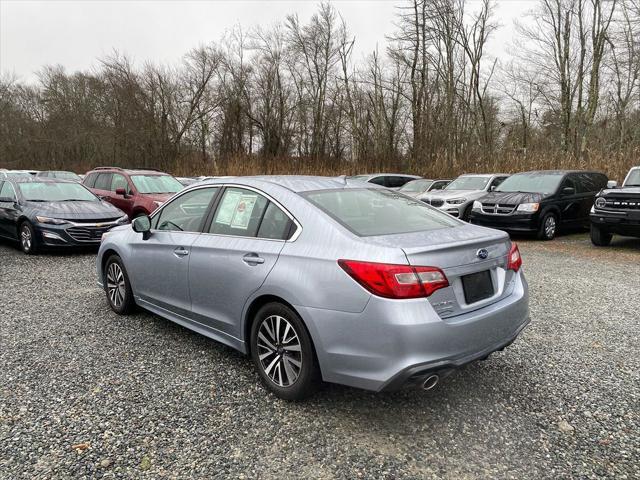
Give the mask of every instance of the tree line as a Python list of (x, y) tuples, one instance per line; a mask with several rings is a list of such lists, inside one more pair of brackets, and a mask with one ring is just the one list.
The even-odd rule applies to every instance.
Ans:
[(354, 52), (355, 39), (334, 5), (323, 3), (306, 23), (293, 14), (271, 28), (231, 29), (220, 41), (189, 50), (178, 65), (136, 64), (119, 51), (99, 60), (92, 71), (70, 73), (60, 66), (44, 66), (38, 73), (38, 83), (27, 83), (5, 74), (0, 78), (0, 167), (74, 169), (80, 171), (99, 165), (153, 167), (181, 174), (307, 173), (331, 174), (384, 170), (408, 171), (430, 176), (450, 176), (461, 172), (565, 167), (596, 168), (616, 177), (637, 161), (639, 148), (640, 0), (539, 0), (516, 26), (516, 34), (505, 58), (494, 58), (486, 48), (500, 27), (492, 0), (413, 0), (397, 5), (393, 31), (386, 39), (386, 47), (356, 60)]

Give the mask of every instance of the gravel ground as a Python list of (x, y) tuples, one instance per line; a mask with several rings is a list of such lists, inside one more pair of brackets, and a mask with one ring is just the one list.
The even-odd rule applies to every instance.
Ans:
[(263, 391), (248, 359), (221, 345), (146, 312), (121, 318), (109, 311), (104, 295), (94, 283), (94, 254), (25, 256), (7, 244), (0, 244), (0, 477), (4, 479), (33, 478), (273, 478), (601, 478), (640, 478), (640, 240), (617, 241), (613, 249), (593, 249), (584, 235), (574, 235), (546, 243), (523, 241), (521, 247), (531, 288), (532, 323), (511, 347), (457, 373), (431, 392), (406, 391), (390, 394), (378, 394), (332, 385), (307, 402), (294, 404), (277, 400)]

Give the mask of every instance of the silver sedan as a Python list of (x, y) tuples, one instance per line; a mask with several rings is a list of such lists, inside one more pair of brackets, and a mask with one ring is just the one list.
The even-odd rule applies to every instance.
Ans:
[(131, 226), (117, 227), (104, 235), (97, 259), (97, 274), (112, 309), (119, 314), (131, 313), (136, 305), (250, 355), (265, 386), (281, 398), (296, 399), (309, 395), (322, 380), (378, 391), (411, 386), (430, 389), (456, 368), (482, 358), (512, 343), (528, 322), (528, 290), (518, 249), (503, 232), (468, 224), (402, 194), (361, 182), (337, 178), (281, 176), (218, 179), (183, 189), (149, 217), (137, 217)]

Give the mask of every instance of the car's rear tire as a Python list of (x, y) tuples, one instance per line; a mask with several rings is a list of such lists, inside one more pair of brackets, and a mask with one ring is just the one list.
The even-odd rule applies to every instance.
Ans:
[(120, 257), (114, 254), (109, 257), (105, 263), (103, 271), (103, 283), (108, 302), (112, 310), (118, 314), (123, 315), (131, 313), (135, 308), (135, 302), (127, 272)]
[(265, 387), (281, 399), (290, 400), (300, 400), (312, 394), (320, 384), (321, 378), (311, 338), (305, 326), (299, 316), (290, 308), (280, 303), (269, 303), (260, 308), (253, 321), (250, 338), (251, 356)]
[(553, 240), (557, 232), (558, 226), (558, 218), (555, 213), (549, 212), (544, 215), (540, 224), (537, 236), (539, 240)]
[(36, 235), (35, 230), (29, 221), (25, 220), (20, 224), (18, 232), (18, 238), (21, 250), (28, 255), (34, 255), (38, 253), (40, 245)]
[(608, 246), (611, 242), (613, 235), (607, 232), (596, 226), (591, 225), (590, 232), (591, 241), (593, 245), (598, 246)]

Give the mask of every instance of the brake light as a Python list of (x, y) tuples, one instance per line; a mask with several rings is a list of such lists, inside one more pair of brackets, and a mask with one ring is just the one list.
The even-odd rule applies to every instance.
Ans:
[(367, 290), (376, 295), (387, 298), (398, 299), (405, 299), (427, 297), (439, 289), (447, 287), (449, 283), (444, 273), (439, 268), (433, 267), (387, 264), (346, 260), (339, 260), (338, 263), (342, 269)]
[(507, 269), (512, 270), (516, 272), (521, 268), (522, 264), (522, 258), (518, 247), (516, 243), (512, 243), (509, 254), (508, 260), (508, 264)]

